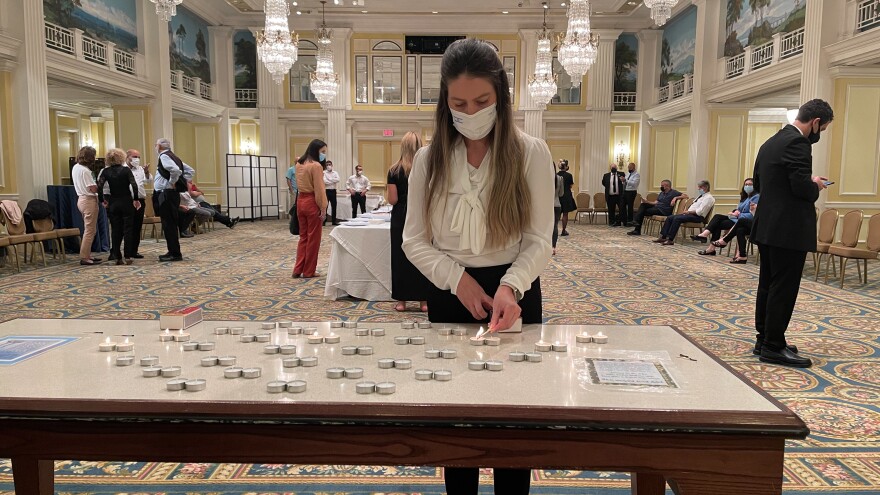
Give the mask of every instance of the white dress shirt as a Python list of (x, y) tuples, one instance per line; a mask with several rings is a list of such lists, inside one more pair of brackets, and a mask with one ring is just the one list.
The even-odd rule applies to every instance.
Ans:
[(91, 172), (88, 168), (81, 164), (77, 163), (72, 170), (72, 181), (78, 196), (92, 196), (97, 197), (97, 192), (90, 192), (88, 187), (97, 185)]
[(705, 218), (708, 213), (715, 206), (715, 198), (709, 193), (704, 193), (689, 207), (688, 212)]
[(358, 177), (356, 174), (349, 177), (346, 184), (346, 188), (354, 191), (358, 193), (363, 192), (369, 192), (371, 188), (371, 184), (369, 180), (366, 176), (362, 174)]
[[(181, 174), (181, 170), (166, 152), (163, 151), (159, 156), (159, 164), (156, 166), (165, 168), (171, 174), (168, 181), (157, 171), (154, 180), (154, 191), (157, 192), (170, 188), (174, 189), (174, 185)], [(195, 171), (188, 165), (183, 163), (183, 175), (188, 181), (193, 178)]]
[[(477, 169), (467, 162), (466, 148), (462, 139), (456, 144), (450, 166), (448, 192), (445, 198), (426, 198), (426, 163), (429, 147), (422, 148), (416, 155), (409, 180), (408, 207), (403, 236), (403, 248), (410, 261), (438, 288), (455, 293), (465, 267), (486, 267), (513, 263), (500, 282), (525, 293), (547, 265), (551, 253), (552, 209), (555, 186), (551, 171), (552, 158), (545, 141), (518, 132), (524, 144), (525, 158), (525, 180), (529, 187), (532, 208), (529, 213), (529, 223), (518, 237), (511, 240), (504, 247), (490, 248), (486, 245), (487, 235), (485, 206), (489, 200), (489, 178), (491, 165), (491, 148)], [(432, 239), (428, 239), (423, 214), (426, 201), (433, 206), (431, 214)]]
[(637, 191), (640, 183), (640, 174), (636, 171), (631, 172), (627, 172), (625, 191)]
[(327, 170), (324, 170), (323, 175), (323, 180), (325, 185), (325, 189), (336, 189), (337, 185), (340, 181), (340, 176), (335, 170), (331, 171)]
[(142, 199), (146, 199), (145, 182), (150, 179), (144, 168), (140, 166), (129, 166), (135, 178), (135, 180), (138, 185), (138, 198)]

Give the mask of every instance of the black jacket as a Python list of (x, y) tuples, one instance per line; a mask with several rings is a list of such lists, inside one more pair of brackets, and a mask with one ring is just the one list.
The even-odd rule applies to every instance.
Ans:
[[(625, 173), (623, 172), (617, 171), (613, 173), (617, 176), (617, 194), (620, 195), (624, 193), (625, 187)], [(604, 191), (605, 195), (610, 195), (610, 182), (611, 172), (610, 172), (603, 175), (602, 182), (603, 187), (604, 185)]]
[(129, 167), (121, 165), (113, 165), (102, 170), (97, 181), (99, 201), (103, 202), (105, 198), (103, 191), (105, 182), (110, 185), (110, 197), (114, 200), (123, 200), (131, 203), (134, 199), (138, 198), (138, 186), (133, 174)]
[(755, 191), (761, 193), (761, 200), (755, 214), (751, 236), (751, 241), (758, 244), (806, 252), (815, 251), (817, 234), (815, 204), (819, 196), (819, 188), (812, 180), (812, 167), (811, 144), (795, 126), (787, 125), (762, 145), (757, 156), (753, 175)]

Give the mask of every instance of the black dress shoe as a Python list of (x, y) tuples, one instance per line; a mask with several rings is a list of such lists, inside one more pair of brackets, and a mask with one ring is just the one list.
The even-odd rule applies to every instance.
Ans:
[(802, 357), (787, 348), (784, 348), (779, 351), (773, 351), (767, 348), (762, 348), (759, 360), (763, 362), (780, 365), (801, 368), (807, 368), (812, 366), (812, 361), (808, 358)]
[(632, 230), (634, 231), (627, 232), (627, 235), (636, 236), (640, 236), (641, 234), (642, 233), (636, 230)]
[[(753, 350), (753, 354), (756, 355), (760, 355), (762, 350), (763, 344), (762, 342), (756, 342)], [(798, 349), (797, 346), (793, 345), (786, 345), (787, 349), (794, 353), (798, 353)]]
[(560, 235), (563, 236), (569, 236), (569, 235), (568, 231), (565, 230), (564, 229)]
[(139, 254), (136, 254), (132, 255), (132, 258), (139, 259), (143, 259), (144, 257), (143, 255)]
[(664, 237), (660, 237), (656, 239), (651, 242), (663, 244), (668, 240)]
[(715, 251), (702, 250), (698, 251), (698, 255), (711, 256), (716, 256), (717, 254), (717, 252)]
[(691, 235), (690, 238), (695, 241), (702, 242), (700, 243), (705, 243), (709, 240), (705, 237), (695, 235)]
[(180, 237), (185, 238), (189, 238), (194, 237), (194, 234), (188, 231), (186, 231), (180, 233)]
[(162, 255), (163, 256), (159, 256), (159, 261), (162, 262), (167, 262), (182, 261), (183, 257), (182, 256)]

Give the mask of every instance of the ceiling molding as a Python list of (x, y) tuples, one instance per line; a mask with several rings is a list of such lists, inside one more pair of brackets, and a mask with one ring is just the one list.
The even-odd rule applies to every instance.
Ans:
[(845, 40), (829, 45), (825, 48), (831, 65), (848, 66), (863, 66), (873, 64), (880, 62), (880, 29), (871, 29)]
[(689, 94), (646, 110), (645, 112), (649, 119), (656, 121), (667, 121), (676, 119), (690, 114), (692, 109), (692, 101), (693, 95)]
[(802, 68), (802, 56), (798, 56), (736, 78), (718, 83), (704, 91), (706, 100), (715, 103), (729, 103), (738, 102), (761, 98), (765, 95), (783, 91), (800, 85)]

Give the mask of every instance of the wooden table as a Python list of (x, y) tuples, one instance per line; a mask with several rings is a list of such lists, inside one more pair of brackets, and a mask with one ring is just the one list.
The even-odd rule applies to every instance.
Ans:
[[(665, 327), (526, 326), (522, 334), (503, 335), (500, 348), (469, 346), (468, 337), (442, 337), (435, 330), (402, 330), (395, 324), (369, 324), (387, 329), (386, 337), (355, 337), (352, 329), (330, 329), (328, 323), (312, 324), (321, 332), (342, 335), (341, 345), (311, 345), (281, 329), (272, 331), (274, 344), (296, 343), (300, 356), (318, 356), (316, 368), (282, 368), (279, 355), (262, 355), (263, 344), (242, 344), (236, 336), (211, 336), (219, 322), (206, 322), (192, 329), (193, 339), (217, 341), (215, 352), (183, 352), (178, 344), (159, 343), (156, 321), (16, 320), (0, 324), (0, 335), (54, 335), (80, 338), (22, 363), (0, 368), (0, 457), (11, 457), (17, 495), (53, 493), (53, 460), (135, 460), (144, 461), (408, 465), (568, 469), (632, 472), (634, 495), (662, 495), (667, 481), (678, 494), (781, 494), (784, 439), (805, 438), (810, 432), (797, 416), (676, 329)], [(582, 367), (585, 357), (610, 356), (627, 351), (669, 353), (668, 369), (681, 388), (667, 393), (626, 390), (586, 382)], [(142, 378), (139, 365), (115, 367), (115, 353), (98, 353), (98, 344), (108, 336), (133, 335), (136, 356), (156, 354), (163, 365), (182, 364), (186, 378), (208, 378), (208, 389), (201, 392), (167, 392), (164, 378)], [(354, 380), (325, 379), (325, 369), (334, 366), (365, 368), (368, 381), (396, 381), (398, 393), (388, 396), (354, 394)], [(200, 367), (201, 356), (235, 354), (239, 365), (263, 367), (263, 377), (256, 380), (224, 379), (221, 367)], [(531, 351), (537, 340), (569, 342), (568, 353), (545, 353), (543, 363), (517, 363), (506, 360), (510, 350)], [(268, 394), (267, 381), (305, 379), (310, 389), (304, 394)], [(414, 369), (452, 369), (454, 376), (451, 382), (415, 382)], [(478, 358), (504, 360), (504, 372), (468, 371), (467, 361)], [(412, 370), (379, 370), (375, 361), (384, 357), (413, 359)], [(575, 344), (575, 335), (585, 330), (610, 335), (609, 344)], [(456, 360), (429, 360), (424, 357), (425, 348), (458, 349)], [(373, 356), (341, 356), (342, 345), (372, 345)], [(426, 335), (427, 345), (394, 345), (394, 335)], [(222, 322), (246, 327), (246, 333), (260, 333), (258, 322)]]

